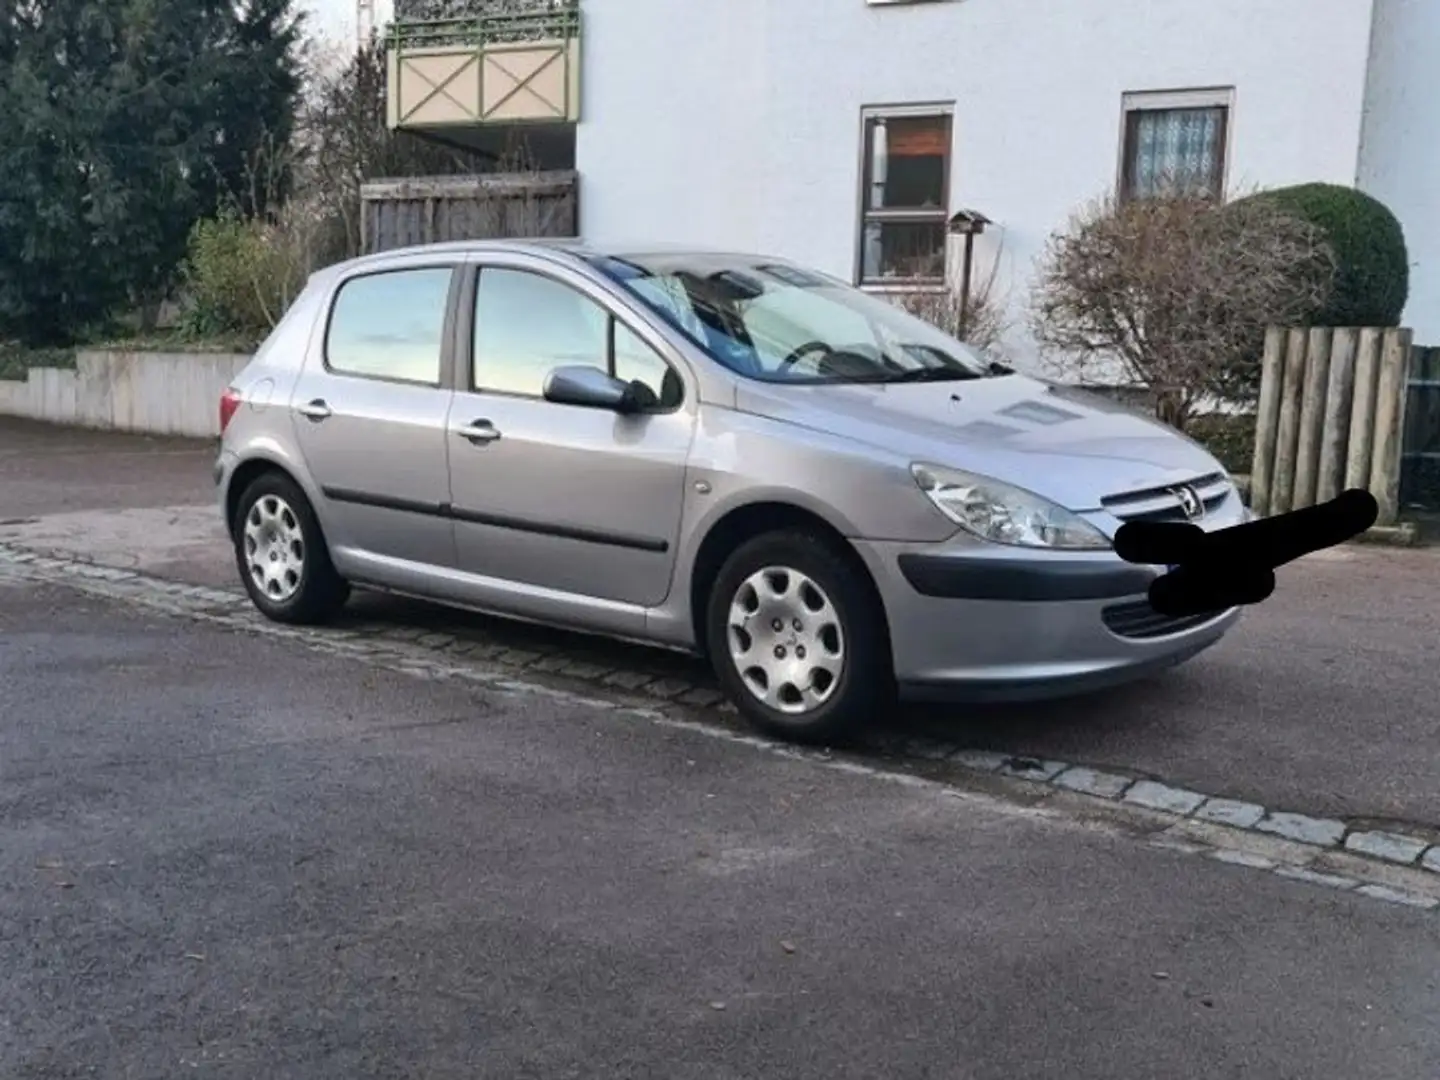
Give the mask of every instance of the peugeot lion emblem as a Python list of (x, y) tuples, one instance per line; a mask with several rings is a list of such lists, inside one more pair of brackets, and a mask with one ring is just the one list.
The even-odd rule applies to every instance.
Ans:
[(1189, 486), (1180, 486), (1173, 489), (1174, 494), (1177, 498), (1181, 509), (1189, 521), (1196, 521), (1204, 515), (1205, 510), (1204, 503), (1195, 489)]

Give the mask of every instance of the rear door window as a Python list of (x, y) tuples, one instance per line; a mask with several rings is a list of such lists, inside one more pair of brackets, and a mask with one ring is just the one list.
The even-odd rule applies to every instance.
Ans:
[(439, 386), (447, 309), (454, 267), (425, 267), (376, 272), (351, 278), (340, 287), (332, 307), (325, 343), (326, 368), (337, 374), (367, 378)]

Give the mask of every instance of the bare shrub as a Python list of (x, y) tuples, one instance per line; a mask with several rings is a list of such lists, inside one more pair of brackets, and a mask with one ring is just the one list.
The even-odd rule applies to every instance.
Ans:
[(335, 248), (333, 222), (323, 201), (311, 196), (290, 198), (275, 215), (259, 223), (259, 240), (263, 258), (255, 268), (252, 280), (258, 307), (263, 315), (267, 332), (277, 324), (307, 284), (312, 274), (330, 261)]
[(962, 304), (960, 288), (899, 294), (896, 302), (905, 310), (986, 354), (998, 355), (1004, 337), (1011, 327), (1008, 296), (996, 288), (1002, 250), (998, 247), (985, 272), (971, 280), (968, 302)]
[(258, 341), (274, 327), (323, 261), (328, 222), (323, 209), (314, 203), (292, 198), (268, 217), (243, 218), (231, 210), (197, 224), (191, 235), (185, 277), (188, 305), (185, 318), (185, 328), (198, 337), (238, 334)]
[(191, 232), (184, 271), (185, 328), (195, 336), (239, 334), (259, 340), (274, 327), (306, 284), (312, 272), (344, 255), (344, 242), (323, 186), (314, 182), (313, 165), (298, 140), (264, 139), (243, 163), (242, 182), (215, 218), (199, 222)]
[(361, 255), (365, 244), (361, 229), (361, 188), (365, 182), (379, 178), (441, 176), (495, 171), (495, 162), (486, 154), (443, 146), (408, 132), (389, 129), (386, 112), (387, 56), (384, 41), (377, 35), (351, 55), (344, 66), (312, 72), (307, 97), (298, 128), (296, 144), (306, 163), (298, 185), (323, 202), (339, 235), (340, 257)]
[(385, 47), (378, 35), (340, 66), (315, 64), (308, 73), (308, 98), (292, 138), (264, 140), (246, 160), (243, 179), (216, 217), (198, 224), (190, 238), (184, 285), (184, 328), (193, 336), (240, 334), (259, 340), (276, 324), (318, 268), (363, 253), (361, 186), (380, 177), (441, 177), (504, 172), (505, 195), (478, 208), (495, 219), (470, 222), (485, 235), (502, 235), (511, 220), (539, 217), (533, 192), (524, 184), (538, 172), (525, 138), (511, 135), (502, 151), (493, 154), (453, 150), (387, 127), (385, 109)]
[(1328, 296), (1336, 272), (1333, 255), (1319, 230), (1264, 200), (1247, 199), (1226, 203), (1200, 197), (1171, 194), (1121, 203), (1109, 198), (1090, 204), (1049, 240), (1031, 298), (1031, 326), (1039, 347), (1061, 372), (1088, 378), (1101, 366), (1118, 362), (1128, 383), (1145, 390), (1157, 417), (1182, 430), (1206, 396), (1239, 403), (1252, 401), (1258, 387), (1260, 354), (1267, 325), (1302, 323)]

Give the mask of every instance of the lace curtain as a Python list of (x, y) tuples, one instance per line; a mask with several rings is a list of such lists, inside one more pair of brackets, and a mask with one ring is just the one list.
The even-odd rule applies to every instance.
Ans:
[(1130, 195), (1142, 198), (1170, 192), (1197, 195), (1217, 195), (1221, 176), (1221, 156), (1226, 112), (1222, 107), (1162, 110), (1140, 110), (1131, 114)]

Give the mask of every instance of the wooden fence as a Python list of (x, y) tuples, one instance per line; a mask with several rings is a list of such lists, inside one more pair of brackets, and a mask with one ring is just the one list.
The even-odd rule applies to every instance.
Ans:
[(1348, 488), (1368, 489), (1379, 503), (1378, 525), (1393, 525), (1398, 520), (1401, 458), (1413, 334), (1407, 329), (1348, 328), (1270, 329), (1266, 338), (1251, 484), (1251, 506), (1258, 515), (1277, 514), (1327, 501)]
[(422, 244), (464, 240), (537, 237), (561, 238), (578, 236), (578, 175), (568, 171), (527, 174), (497, 174), (376, 181), (362, 186), (361, 227), (363, 250), (369, 253)]

